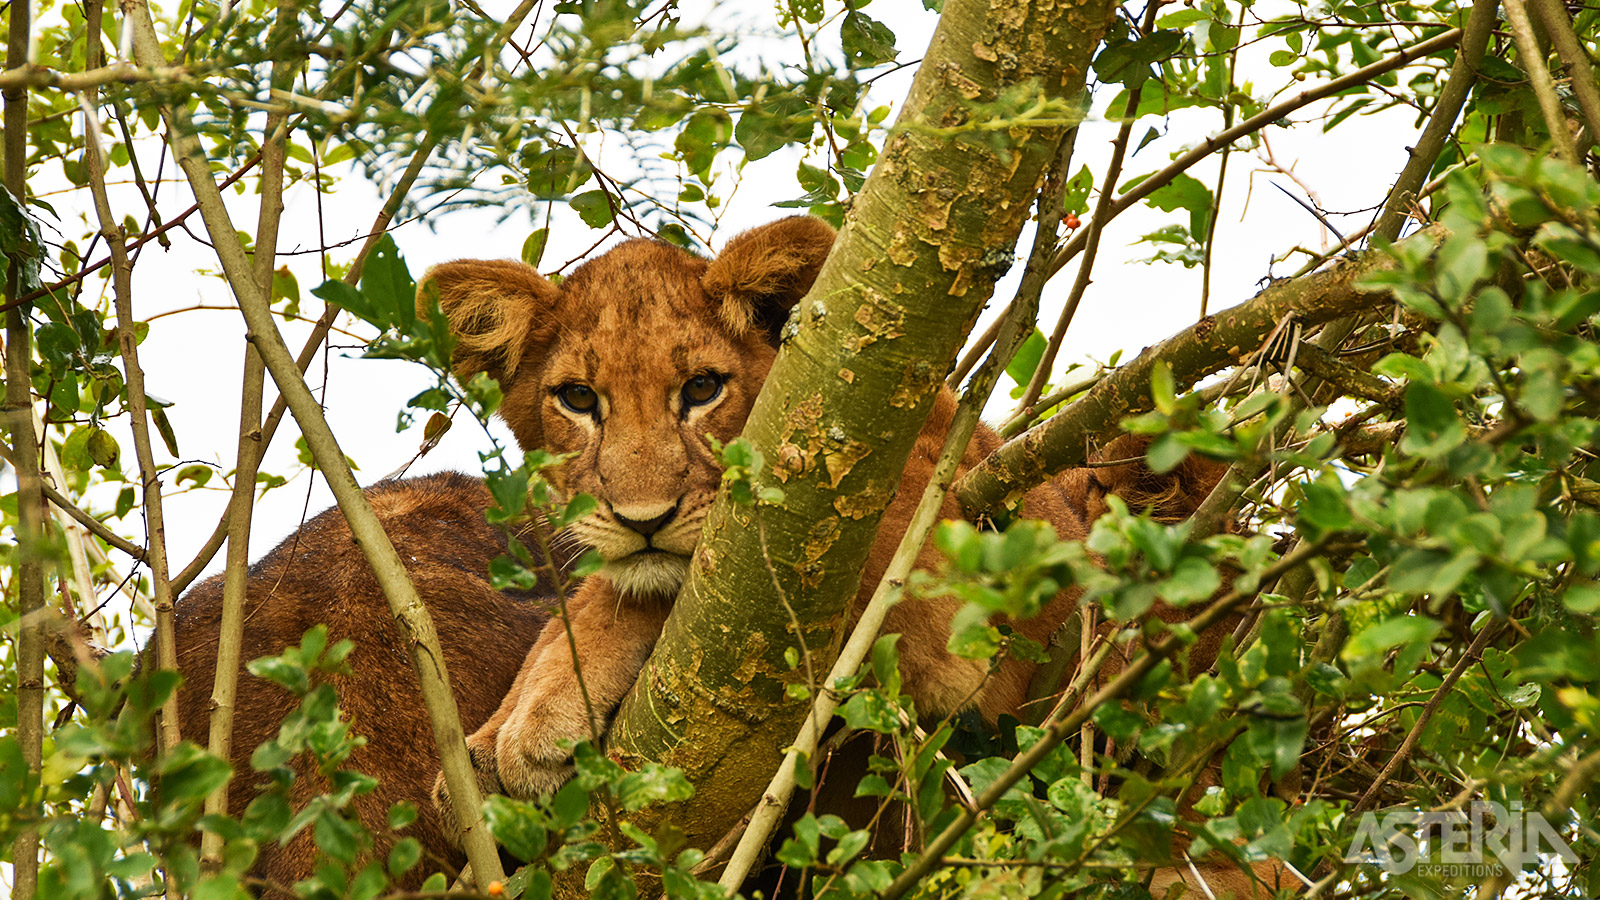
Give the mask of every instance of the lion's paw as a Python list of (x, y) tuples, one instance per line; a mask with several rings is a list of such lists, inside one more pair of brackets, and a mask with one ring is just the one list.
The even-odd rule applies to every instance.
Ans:
[[(473, 769), (481, 796), (486, 797), (492, 794), (505, 793), (498, 776), (496, 761), (496, 743), (494, 734), (483, 736), (475, 733), (467, 738), (468, 756)], [(443, 773), (436, 776), (432, 792), (432, 801), (441, 818), (445, 834), (457, 848), (461, 846), (462, 836)]]
[(546, 736), (533, 740), (525, 739), (524, 734), (509, 728), (501, 732), (496, 749), (497, 774), (504, 794), (517, 799), (530, 800), (553, 794), (574, 776), (571, 751), (557, 747), (556, 741)]

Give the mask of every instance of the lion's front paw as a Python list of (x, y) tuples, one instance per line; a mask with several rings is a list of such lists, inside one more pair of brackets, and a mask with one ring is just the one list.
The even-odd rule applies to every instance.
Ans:
[[(496, 734), (492, 733), (485, 735), (480, 732), (466, 738), (469, 760), (473, 768), (480, 794), (485, 797), (504, 792), (497, 773), (496, 756)], [(441, 771), (436, 777), (432, 792), (432, 800), (441, 817), (446, 835), (455, 846), (460, 847), (462, 837), (457, 815), (454, 810), (444, 776)]]
[(518, 710), (499, 732), (495, 752), (498, 775), (504, 794), (519, 799), (534, 799), (552, 794), (574, 776), (571, 745), (588, 737), (581, 719), (556, 704), (541, 705)]

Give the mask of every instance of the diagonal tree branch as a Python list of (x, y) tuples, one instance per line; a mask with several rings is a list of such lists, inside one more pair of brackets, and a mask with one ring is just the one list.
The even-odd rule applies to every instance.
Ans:
[[(161, 107), (173, 153), (195, 195), (213, 245), (248, 326), (248, 336), (283, 395), (377, 579), (404, 634), (419, 679), (449, 789), (463, 831), (465, 848), (481, 889), (504, 877), (496, 848), (481, 820), (481, 797), (466, 754), (465, 739), (432, 618), (418, 596), (401, 561), (348, 467), (345, 457), (274, 322), (267, 297), (263, 294), (200, 148), (186, 107), (168, 102)], [(161, 51), (147, 3), (133, 0), (125, 6), (126, 26), (132, 28), (136, 58), (147, 65), (161, 61)]]
[(953, 491), (968, 516), (1011, 505), (1027, 491), (1057, 473), (1084, 462), (1087, 439), (1111, 429), (1124, 417), (1152, 409), (1149, 380), (1158, 362), (1170, 365), (1178, 389), (1186, 389), (1204, 376), (1238, 362), (1285, 318), (1291, 314), (1304, 325), (1318, 324), (1389, 303), (1388, 293), (1360, 290), (1355, 283), (1364, 274), (1390, 266), (1387, 256), (1375, 253), (1324, 271), (1274, 285), (1249, 301), (1209, 317), (1161, 343), (1145, 349), (1138, 357), (1106, 376), (1077, 401), (1052, 418), (1007, 443), (959, 481)]

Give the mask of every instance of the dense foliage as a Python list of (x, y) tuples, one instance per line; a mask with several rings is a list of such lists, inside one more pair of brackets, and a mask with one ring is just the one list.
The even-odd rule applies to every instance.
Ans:
[[(842, 723), (872, 745), (854, 793), (884, 802), (870, 824), (813, 808), (777, 836), (762, 888), (835, 896), (1057, 896), (1085, 889), (1132, 892), (1173, 841), (1214, 866), (1285, 860), (1291, 885), (1325, 895), (1600, 894), (1593, 781), (1600, 772), (1600, 585), (1600, 185), (1594, 153), (1600, 110), (1587, 60), (1596, 52), (1596, 10), (1547, 2), (1476, 3), (1491, 25), (1479, 63), (1457, 65), (1468, 9), (1446, 2), (1289, 4), (1198, 0), (1121, 11), (1095, 57), (1090, 115), (1123, 121), (1114, 161), (1098, 171), (1064, 153), (1036, 199), (1045, 228), (1030, 273), (1082, 265), (1069, 307), (1085, 294), (1103, 223), (1141, 202), (1171, 219), (1146, 237), (1155, 261), (1209, 269), (1230, 247), (1213, 245), (1230, 152), (1247, 150), (1302, 90), (1345, 78), (1298, 128), (1337, 133), (1353, 117), (1401, 105), (1444, 131), (1416, 148), (1410, 185), (1384, 207), (1427, 224), (1405, 239), (1381, 221), (1365, 251), (1270, 249), (1306, 260), (1302, 275), (1271, 290), (1316, 290), (1314, 270), (1359, 278), (1348, 308), (1311, 318), (1290, 315), (1211, 358), (1155, 361), (1137, 399), (1083, 429), (1098, 442), (1124, 431), (1150, 435), (1149, 465), (1168, 470), (1193, 453), (1232, 464), (1232, 474), (1191, 521), (1161, 524), (1115, 501), (1084, 543), (1061, 543), (1047, 527), (993, 508), (996, 529), (946, 523), (933, 537), (949, 566), (911, 578), (908, 594), (952, 592), (969, 603), (950, 646), (959, 655), (1035, 654), (1050, 660), (1031, 705), (994, 732), (966, 718), (922, 721), (898, 684), (896, 639), (880, 637), (858, 675), (837, 683)], [(254, 847), (309, 830), (326, 861), (295, 895), (365, 899), (391, 894), (403, 873), (437, 868), (405, 834), (416, 810), (392, 810), (397, 841), (383, 859), (346, 807), (372, 780), (342, 765), (360, 739), (327, 681), (351, 649), (313, 628), (297, 647), (244, 665), (300, 699), (277, 739), (254, 750), (252, 776), (273, 785), (239, 821), (204, 807), (231, 772), (197, 734), (164, 741), (150, 725), (178, 681), (153, 655), (162, 609), (218, 549), (169, 567), (159, 552), (159, 492), (223, 485), (257, 497), (294, 474), (208, 466), (129, 375), (139, 339), (167, 323), (136, 320), (147, 298), (121, 296), (149, 243), (196, 239), (203, 211), (161, 189), (174, 164), (165, 136), (192, 123), (211, 174), (264, 196), (365, 177), (392, 198), (363, 248), (319, 247), (325, 282), (305, 293), (259, 235), (238, 231), (283, 322), (322, 316), (312, 351), (343, 312), (374, 358), (414, 360), (437, 376), (398, 416), (436, 442), (460, 410), (486, 420), (501, 398), (487, 375), (459, 384), (447, 375), (451, 339), (442, 319), (414, 314), (415, 273), (386, 229), (397, 218), (491, 205), (533, 221), (521, 257), (544, 270), (553, 229), (649, 235), (705, 249), (752, 161), (788, 153), (797, 168), (785, 207), (841, 222), (892, 127), (873, 80), (918, 61), (889, 28), (905, 5), (789, 0), (742, 32), (669, 3), (567, 2), (501, 24), (476, 5), (415, 1), (183, 3), (158, 9), (149, 35), (165, 59), (134, 58), (145, 7), (42, 1), (31, 12), (13, 0), (0, 238), (7, 268), (7, 427), (1, 503), (0, 832), (14, 879), (44, 898), (233, 897), (250, 888)], [(713, 879), (733, 846), (684, 847), (678, 829), (635, 813), (665, 804), (692, 815), (694, 784), (665, 766), (628, 771), (585, 743), (574, 782), (543, 803), (489, 798), (485, 814), (501, 847), (530, 865), (465, 895), (544, 897), (575, 885), (604, 897), (633, 897), (639, 878), (676, 898), (723, 896)], [(1055, 335), (1046, 321), (1008, 367), (1021, 403), (1005, 433), (1073, 413), (1109, 377), (1051, 370), (1070, 311)], [(555, 460), (498, 446), (483, 456), (499, 522), (532, 512), (568, 522), (588, 511), (584, 497), (557, 509), (538, 474)], [(1003, 143), (1068, 115), (1019, 92), (976, 107), (949, 139)], [(1209, 111), (1209, 130), (1258, 120), (1233, 143), (1182, 147), (1153, 172), (1123, 171), (1124, 150), (1197, 138), (1172, 124), (1176, 110)], [(1503, 856), (1408, 814), (1489, 809), (1490, 826), (1549, 838)], [(1029, 646), (994, 617), (1026, 615), (1075, 584), (1086, 608), (1048, 647)], [(734, 503), (782, 504), (749, 444), (720, 447)], [(1224, 638), (1214, 667), (1184, 674), (1193, 629), (1154, 617), (1158, 603), (1192, 611)], [(826, 666), (795, 649), (785, 678), (796, 701), (815, 698)], [(291, 757), (315, 758), (329, 791), (291, 804)], [(491, 572), (498, 586), (532, 585), (534, 555), (517, 548)], [(826, 779), (841, 736), (799, 761), (800, 787)], [(1376, 811), (1394, 854), (1351, 855)], [(23, 515), (41, 461), (52, 504), (42, 524)]]

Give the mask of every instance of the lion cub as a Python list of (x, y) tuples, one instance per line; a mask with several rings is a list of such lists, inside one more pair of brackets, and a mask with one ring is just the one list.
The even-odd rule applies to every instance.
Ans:
[[(646, 662), (674, 601), (722, 475), (704, 435), (726, 442), (738, 436), (777, 352), (781, 327), (813, 282), (834, 241), (833, 228), (813, 217), (788, 218), (741, 234), (711, 261), (655, 240), (632, 240), (579, 267), (559, 287), (518, 261), (462, 261), (438, 266), (427, 275), (458, 338), (453, 365), (463, 379), (484, 370), (497, 379), (505, 397), (499, 412), (523, 446), (572, 456), (548, 475), (559, 495), (591, 494), (600, 502), (596, 512), (571, 527), (572, 536), (602, 554), (606, 564), (569, 601), (572, 634), (554, 625), (543, 630), (500, 708), (467, 740), (483, 791), (530, 799), (554, 791), (571, 776), (570, 753), (562, 744), (592, 736), (570, 649), (575, 644), (588, 694), (603, 729)], [(1034, 664), (1009, 657), (991, 674), (986, 662), (953, 657), (946, 650), (955, 599), (906, 603), (891, 612), (884, 631), (901, 634), (902, 683), (923, 713), (942, 714), (972, 703), (989, 722), (1022, 704)], [(1197, 462), (1163, 477), (1135, 465), (1070, 472), (1026, 496), (1028, 515), (1048, 519), (1063, 538), (1082, 538), (1111, 490), (1135, 504), (1158, 498), (1186, 512), (1215, 482), (1215, 468)], [(954, 397), (939, 396), (884, 520), (861, 582), (858, 610), (871, 595), (929, 478), (955, 409)], [(1074, 610), (1075, 594), (1062, 594), (1040, 617), (1013, 626), (1041, 642)], [(972, 439), (962, 471), (999, 447), (999, 437), (985, 427)], [(929, 547), (918, 565), (932, 568), (938, 559)], [(955, 502), (947, 500), (943, 515), (959, 518)]]

